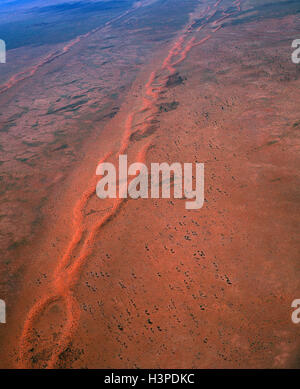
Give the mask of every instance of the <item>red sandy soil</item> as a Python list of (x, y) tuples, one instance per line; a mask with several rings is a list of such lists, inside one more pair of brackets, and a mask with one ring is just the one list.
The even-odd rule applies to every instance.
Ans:
[[(140, 70), (117, 114), (107, 122), (101, 133), (93, 133), (85, 144), (85, 156), (50, 193), (41, 210), (44, 216), (41, 230), (31, 242), (18, 248), (22, 269), (22, 282), (9, 314), (10, 326), (1, 327), (2, 343), (1, 367), (46, 368), (272, 368), (299, 367), (299, 327), (291, 322), (291, 302), (299, 296), (299, 272), (297, 239), (299, 164), (299, 96), (299, 73), (289, 59), (289, 47), (285, 48), (282, 30), (288, 39), (295, 36), (297, 21), (294, 16), (253, 22), (243, 25), (222, 25), (244, 7), (239, 1), (216, 1), (198, 7), (190, 16), (190, 21), (171, 42), (164, 45)], [(184, 199), (99, 200), (95, 194), (97, 164), (102, 161), (117, 163), (119, 154), (128, 154), (129, 162), (205, 162), (205, 205), (201, 210), (186, 211)], [(223, 11), (219, 19), (211, 21), (217, 10)], [(207, 21), (199, 27), (195, 21), (203, 17)], [(4, 87), (11, 90), (12, 81)]]

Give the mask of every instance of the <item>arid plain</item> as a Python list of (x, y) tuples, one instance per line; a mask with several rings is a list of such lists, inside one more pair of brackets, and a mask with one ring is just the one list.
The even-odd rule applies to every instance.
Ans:
[[(0, 326), (0, 368), (300, 368), (300, 328), (291, 321), (291, 302), (300, 296), (299, 240), (299, 84), (300, 66), (291, 62), (291, 42), (299, 36), (299, 3), (295, 1), (217, 0), (163, 0), (135, 2), (103, 19), (103, 23), (66, 41), (55, 44), (13, 49), (14, 71), (6, 66), (0, 88), (1, 250), (1, 296), (7, 302), (7, 324)], [(205, 204), (200, 210), (185, 210), (185, 199), (100, 199), (96, 197), (96, 168), (101, 160), (116, 164), (120, 154), (127, 154), (130, 162), (200, 162), (205, 163)], [(26, 50), (34, 50), (37, 59), (25, 58)]]

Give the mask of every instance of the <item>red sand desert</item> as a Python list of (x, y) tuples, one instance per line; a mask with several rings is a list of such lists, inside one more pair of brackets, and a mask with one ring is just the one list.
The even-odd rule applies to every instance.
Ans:
[[(139, 3), (120, 17), (53, 49), (27, 68), (9, 76), (0, 86), (1, 122), (1, 268), (1, 296), (7, 303), (7, 323), (0, 326), (0, 368), (300, 368), (300, 327), (291, 321), (293, 299), (300, 298), (299, 277), (299, 83), (300, 67), (290, 62), (291, 43), (299, 34), (299, 16), (287, 13), (259, 17), (262, 11), (257, 1), (176, 1), (166, 5), (169, 15), (155, 2)], [(200, 210), (185, 210), (185, 199), (99, 199), (96, 195), (96, 166), (105, 161), (116, 165), (120, 154), (127, 154), (129, 162), (205, 163), (205, 203)], [(168, 18), (156, 26), (158, 10)], [(174, 27), (168, 25), (181, 10), (182, 14)]]

